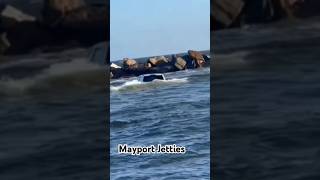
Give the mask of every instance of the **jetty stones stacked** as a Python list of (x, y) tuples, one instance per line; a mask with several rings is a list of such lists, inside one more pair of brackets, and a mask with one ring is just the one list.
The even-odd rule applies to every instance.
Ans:
[(136, 60), (127, 58), (124, 58), (123, 61), (123, 68), (126, 69), (137, 69), (138, 68), (138, 64), (137, 64)]
[(211, 2), (211, 20), (213, 21), (211, 24), (211, 25), (213, 29), (220, 28), (225, 28), (230, 26), (236, 21), (245, 5), (244, 1), (242, 0), (216, 0)]
[(143, 59), (138, 59), (136, 60), (128, 58), (124, 58), (122, 62), (122, 67), (113, 63), (110, 66), (110, 77), (113, 79), (123, 77), (138, 76), (143, 74), (158, 73), (165, 73), (178, 71), (188, 69), (192, 69), (199, 68), (207, 66), (210, 62), (210, 58), (204, 54), (193, 50), (189, 50), (188, 53), (184, 53), (179, 55), (172, 55), (171, 57), (161, 56), (153, 57), (149, 58), (144, 62), (140, 61)]
[(157, 56), (159, 57), (155, 57), (149, 58), (149, 59), (147, 63), (148, 63), (148, 67), (154, 67), (165, 64), (169, 62), (167, 58), (163, 56)]
[(205, 60), (202, 54), (196, 51), (190, 50), (188, 52), (189, 57), (194, 61), (195, 61), (196, 68), (197, 67), (203, 67), (205, 64)]
[(175, 57), (175, 64), (174, 64), (177, 69), (182, 70), (186, 69), (187, 62), (181, 57)]

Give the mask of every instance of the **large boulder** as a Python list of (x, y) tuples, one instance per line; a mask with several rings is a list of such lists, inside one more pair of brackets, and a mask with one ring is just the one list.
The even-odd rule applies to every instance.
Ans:
[(157, 56), (159, 57), (155, 57), (149, 58), (148, 63), (150, 63), (151, 67), (153, 67), (168, 63), (168, 59), (164, 56)]
[[(243, 9), (245, 4), (243, 0), (213, 0), (211, 4), (211, 11), (212, 21), (220, 23), (219, 24), (219, 26), (225, 27), (229, 27), (237, 20), (241, 13)], [(210, 23), (214, 25), (213, 26), (217, 24), (218, 23)], [(215, 29), (218, 27), (212, 27)]]
[(188, 53), (189, 57), (195, 62), (196, 68), (201, 67), (203, 67), (205, 64), (205, 60), (203, 56), (200, 52), (192, 50), (189, 50)]
[(138, 62), (137, 64), (136, 60), (127, 58), (124, 58), (123, 61), (123, 68), (126, 69), (137, 69), (138, 67)]
[(179, 70), (184, 70), (186, 68), (187, 62), (181, 57), (176, 57), (174, 66)]

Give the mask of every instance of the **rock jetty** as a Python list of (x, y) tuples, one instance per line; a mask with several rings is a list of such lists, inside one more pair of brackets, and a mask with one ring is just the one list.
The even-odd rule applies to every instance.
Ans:
[(42, 7), (33, 10), (38, 12), (32, 14), (33, 2), (25, 0), (25, 3), (16, 4), (10, 1), (0, 4), (0, 55), (22, 54), (27, 53), (31, 50), (38, 47), (71, 43), (83, 46), (91, 46), (99, 42), (106, 41), (109, 37), (108, 33), (106, 33), (109, 28), (109, 9), (106, 3), (92, 5), (83, 0), (49, 0), (37, 1)]
[(198, 51), (189, 50), (187, 54), (183, 55), (160, 56), (148, 58), (144, 63), (140, 63), (136, 60), (128, 58), (124, 58), (122, 62), (122, 66), (116, 65), (118, 64), (111, 63), (110, 68), (110, 78), (115, 79), (123, 77), (140, 76), (138, 75), (153, 73), (162, 73), (178, 71), (188, 69), (194, 69), (198, 68), (207, 67), (210, 65), (210, 56), (209, 56)]
[(319, 8), (320, 4), (320, 0), (214, 0), (211, 4), (211, 29), (216, 30), (227, 28), (235, 27), (239, 27), (244, 24), (252, 24), (272, 22), (284, 18), (295, 19), (300, 18), (304, 18), (314, 16), (319, 16), (320, 14)]
[[(53, 45), (67, 44), (71, 42), (81, 46), (91, 46), (100, 42), (107, 41), (110, 39), (108, 31), (110, 24), (109, 16), (110, 6), (109, 1), (71, 0), (2, 0), (0, 3), (0, 55), (7, 55), (28, 53), (35, 48)], [(320, 4), (320, 0), (214, 0), (211, 4), (211, 29), (216, 30), (235, 27), (239, 27), (245, 24), (253, 24), (271, 22), (284, 18), (294, 19), (295, 18), (304, 18), (312, 16), (320, 16), (319, 8)], [(185, 66), (182, 60), (178, 57), (177, 64), (181, 69)], [(155, 66), (154, 60), (150, 60), (149, 66)], [(166, 62), (162, 60), (158, 62), (159, 64)]]

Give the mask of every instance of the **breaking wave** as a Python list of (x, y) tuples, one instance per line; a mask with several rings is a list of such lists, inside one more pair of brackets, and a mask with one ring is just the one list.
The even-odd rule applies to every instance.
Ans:
[(78, 58), (69, 62), (57, 63), (51, 65), (47, 68), (44, 69), (35, 75), (30, 77), (20, 78), (5, 77), (1, 77), (0, 82), (0, 94), (13, 94), (29, 92), (33, 90), (46, 90), (54, 88), (61, 89), (68, 87), (77, 87), (93, 85), (104, 84), (105, 80), (105, 70), (102, 66), (88, 62), (86, 58)]
[(132, 90), (145, 90), (149, 88), (155, 88), (164, 85), (168, 84), (172, 84), (183, 83), (188, 82), (188, 78), (175, 78), (164, 80), (155, 80), (151, 82), (142, 82), (138, 81), (135, 77), (135, 79), (131, 79), (124, 82), (124, 83), (117, 85), (113, 85), (117, 82), (119, 82), (120, 81), (112, 82), (111, 82), (110, 86), (110, 90), (113, 91)]

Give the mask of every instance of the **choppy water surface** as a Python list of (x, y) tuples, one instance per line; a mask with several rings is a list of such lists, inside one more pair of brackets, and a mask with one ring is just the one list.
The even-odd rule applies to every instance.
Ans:
[(217, 179), (272, 179), (276, 180), (289, 179), (319, 179), (320, 175), (319, 157), (320, 149), (319, 139), (320, 135), (320, 122), (319, 87), (320, 73), (319, 69), (320, 63), (320, 22), (318, 18), (307, 21), (291, 23), (281, 22), (270, 25), (251, 26), (244, 29), (235, 29), (215, 33), (214, 49), (216, 54), (214, 89), (215, 112), (216, 118), (214, 130), (215, 138), (215, 174)]
[[(210, 71), (208, 67), (206, 69), (175, 72), (166, 74), (168, 80), (163, 82), (159, 81), (146, 83), (140, 83), (134, 78), (117, 80), (111, 81), (110, 93), (111, 117), (111, 150), (111, 179), (117, 180), (124, 179), (209, 179), (210, 166)], [(124, 144), (140, 146), (144, 146), (162, 144), (175, 144), (180, 146), (184, 146), (188, 149), (186, 154), (157, 154), (134, 156), (121, 154), (117, 154), (117, 144)]]
[(38, 53), (21, 56), (11, 57), (4, 63), (0, 64), (0, 160), (0, 179), (104, 179), (107, 171), (105, 158), (106, 138), (106, 113), (105, 70), (99, 66), (88, 62), (87, 55), (87, 49), (73, 49), (65, 51), (52, 53)]

